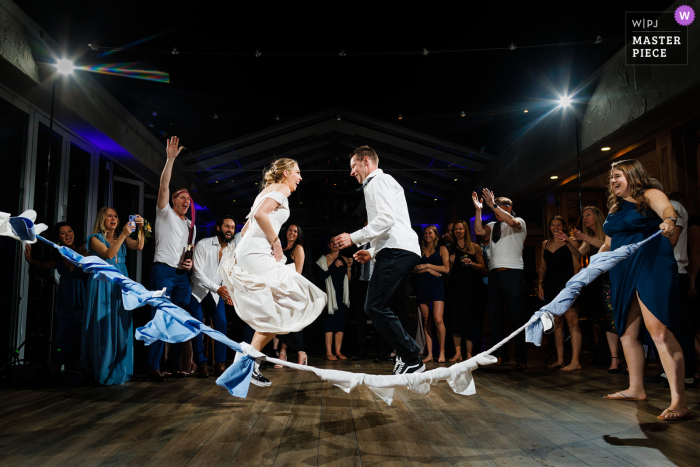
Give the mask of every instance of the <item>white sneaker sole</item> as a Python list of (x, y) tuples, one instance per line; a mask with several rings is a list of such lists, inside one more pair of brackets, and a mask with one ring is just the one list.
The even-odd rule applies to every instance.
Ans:
[(257, 386), (262, 387), (267, 387), (271, 386), (271, 381), (265, 382), (267, 383), (259, 381), (252, 377), (251, 378), (251, 383)]

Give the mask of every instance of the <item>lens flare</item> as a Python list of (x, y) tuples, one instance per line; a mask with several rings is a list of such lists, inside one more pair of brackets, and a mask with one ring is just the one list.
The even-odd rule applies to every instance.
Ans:
[(145, 80), (160, 82), (169, 83), (169, 73), (153, 70), (144, 69), (143, 64), (135, 63), (112, 63), (97, 65), (76, 67), (76, 70), (80, 70), (90, 72), (124, 77)]

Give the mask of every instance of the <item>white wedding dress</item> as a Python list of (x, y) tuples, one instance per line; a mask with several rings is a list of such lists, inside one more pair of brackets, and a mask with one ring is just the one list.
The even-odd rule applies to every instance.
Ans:
[(280, 205), (268, 215), (274, 230), (278, 232), (290, 214), (287, 197), (277, 191), (270, 192), (258, 195), (248, 216), (248, 228), (234, 251), (223, 258), (219, 270), (224, 284), (230, 292), (237, 314), (256, 331), (283, 334), (299, 331), (311, 324), (323, 311), (327, 302), (326, 294), (292, 268), (285, 266), (286, 256), (279, 261), (275, 261), (270, 244), (266, 236), (255, 220), (254, 214), (265, 199), (272, 198)]

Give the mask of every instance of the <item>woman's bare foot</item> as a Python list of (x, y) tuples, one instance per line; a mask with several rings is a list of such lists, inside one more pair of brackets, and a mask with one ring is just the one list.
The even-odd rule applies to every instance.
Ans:
[(581, 365), (578, 363), (571, 362), (570, 364), (561, 368), (561, 371), (568, 371), (568, 372), (572, 371), (581, 370)]
[(431, 362), (433, 361), (433, 357), (432, 355), (428, 355), (427, 357), (423, 359), (423, 363)]
[(462, 352), (457, 352), (454, 357), (448, 360), (451, 362), (463, 361), (461, 360), (463, 359), (461, 353)]
[(469, 353), (466, 354), (466, 359), (468, 360), (472, 358), (472, 355)]
[(548, 364), (548, 368), (552, 368), (563, 367), (564, 363), (563, 361), (559, 360), (557, 360), (557, 361), (549, 365)]
[(630, 387), (622, 391), (610, 394), (604, 397), (609, 400), (622, 400), (643, 401), (647, 400), (647, 396), (644, 390), (638, 391), (633, 391)]
[(437, 363), (443, 363), (447, 360), (446, 359), (444, 352), (441, 352), (437, 361), (439, 362)]

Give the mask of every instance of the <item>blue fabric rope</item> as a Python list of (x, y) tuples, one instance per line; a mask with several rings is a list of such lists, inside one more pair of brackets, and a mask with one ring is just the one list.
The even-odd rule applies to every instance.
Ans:
[(330, 380), (347, 392), (359, 384), (365, 384), (390, 405), (393, 395), (393, 387), (404, 387), (426, 394), (430, 385), (444, 378), (456, 392), (467, 395), (475, 392), (471, 371), (480, 365), (492, 363), (495, 359), (489, 355), (524, 329), (526, 333), (526, 341), (540, 346), (544, 320), (551, 324), (553, 315), (561, 316), (570, 308), (581, 289), (631, 255), (643, 245), (659, 235), (661, 231), (638, 243), (624, 246), (614, 251), (599, 253), (592, 257), (590, 264), (569, 280), (563, 290), (548, 304), (535, 313), (525, 325), (487, 351), (449, 368), (438, 368), (421, 374), (394, 376), (383, 376), (348, 373), (349, 377), (339, 377), (342, 372), (305, 367), (266, 357), (248, 344), (240, 344), (195, 319), (188, 313), (171, 302), (165, 294), (165, 289), (161, 291), (149, 291), (142, 285), (123, 275), (113, 266), (96, 256), (84, 257), (69, 248), (58, 245), (36, 234), (33, 219), (18, 217), (9, 219), (10, 230), (0, 226), (0, 235), (9, 236), (24, 242), (32, 242), (38, 239), (56, 248), (63, 257), (90, 274), (94, 274), (98, 280), (120, 284), (124, 307), (130, 310), (146, 305), (154, 306), (157, 314), (147, 325), (136, 330), (135, 337), (148, 345), (158, 340), (171, 343), (181, 343), (203, 333), (244, 355), (230, 367), (217, 380), (217, 384), (227, 389), (231, 395), (246, 398), (256, 357), (263, 358), (295, 368), (312, 371), (323, 379)]

